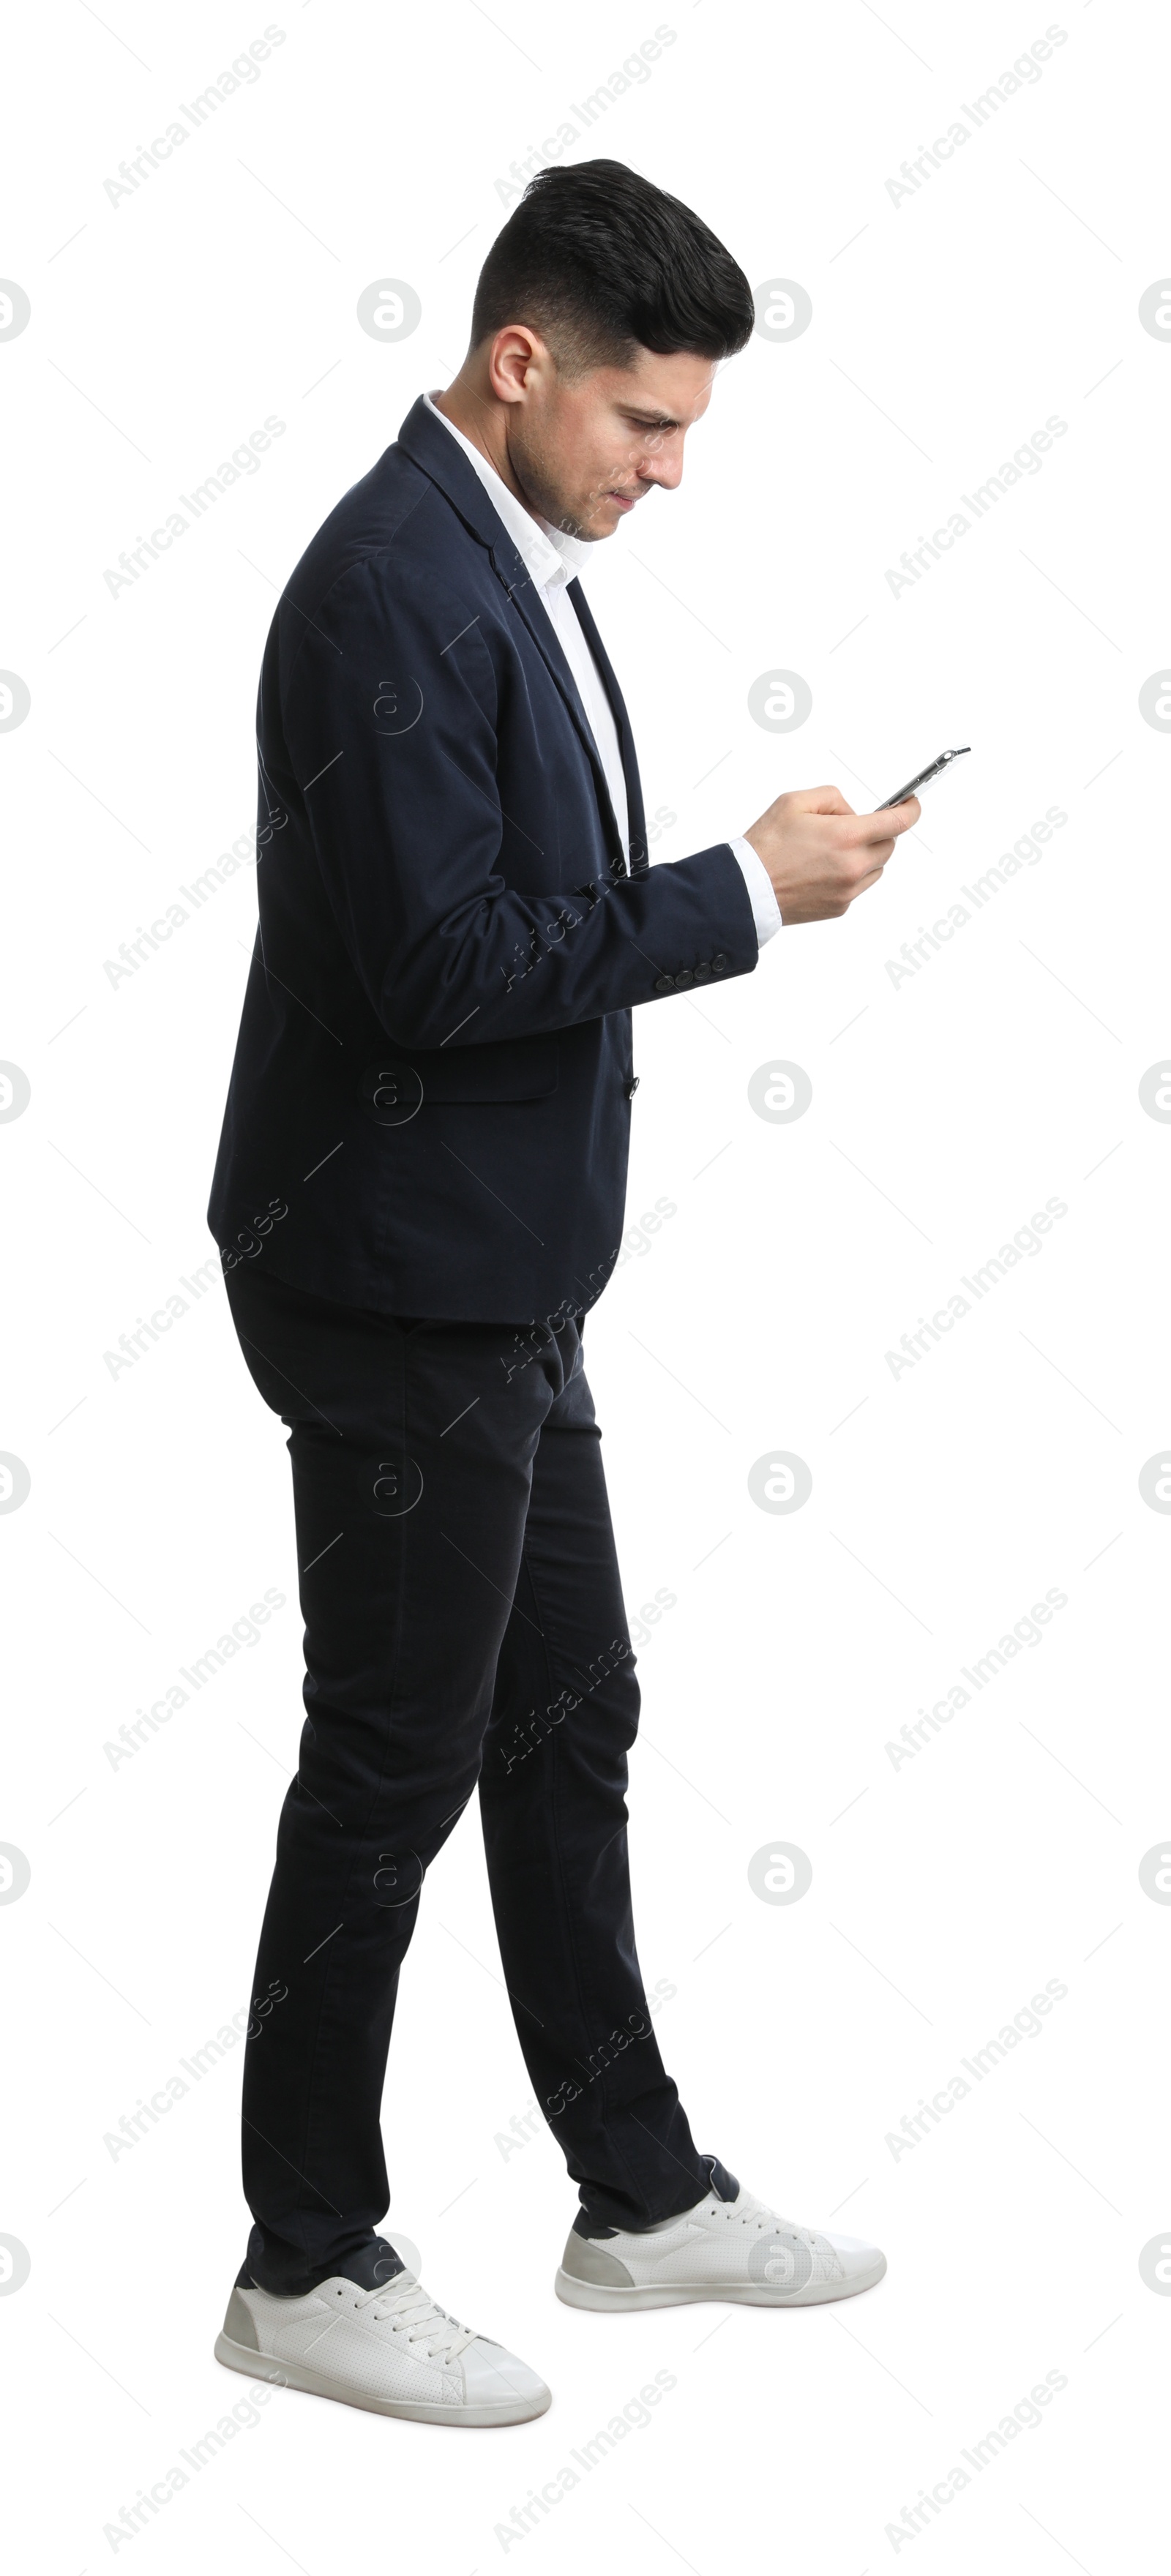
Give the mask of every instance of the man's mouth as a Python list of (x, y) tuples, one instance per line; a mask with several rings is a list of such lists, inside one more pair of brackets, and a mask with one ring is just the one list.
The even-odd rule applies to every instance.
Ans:
[(632, 509), (638, 496), (627, 496), (615, 490), (610, 490), (607, 496), (618, 505), (621, 510), (626, 511)]

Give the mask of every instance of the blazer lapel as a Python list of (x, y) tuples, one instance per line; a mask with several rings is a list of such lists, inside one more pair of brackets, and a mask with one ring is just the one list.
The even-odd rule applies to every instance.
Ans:
[[(602, 763), (573, 676), (546, 611), (533, 595), (534, 585), (525, 565), (467, 457), (420, 397), (402, 425), (397, 442), (437, 485), (471, 534), (487, 549), (492, 569), (523, 621), (563, 699), (589, 759), (610, 851), (610, 867), (613, 874), (627, 874), (627, 863)], [(630, 808), (632, 851), (635, 837), (635, 814), (642, 864), (633, 872), (644, 873), (647, 865), (643, 843), (643, 814), (628, 718), (577, 581), (569, 584), (579, 619), (595, 653), (616, 716)], [(630, 790), (634, 766), (634, 795)]]

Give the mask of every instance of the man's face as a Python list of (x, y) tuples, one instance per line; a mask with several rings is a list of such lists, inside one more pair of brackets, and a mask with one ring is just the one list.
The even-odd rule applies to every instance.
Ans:
[(689, 353), (659, 355), (643, 350), (630, 369), (601, 367), (575, 379), (562, 377), (544, 343), (537, 338), (526, 366), (512, 375), (514, 391), (506, 412), (506, 440), (511, 467), (528, 505), (555, 527), (586, 542), (606, 538), (656, 484), (673, 490), (681, 480), (684, 437), (709, 406), (717, 362)]

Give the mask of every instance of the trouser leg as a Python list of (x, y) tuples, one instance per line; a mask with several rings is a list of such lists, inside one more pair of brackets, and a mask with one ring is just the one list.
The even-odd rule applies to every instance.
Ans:
[(694, 2204), (709, 2186), (709, 2168), (697, 2152), (674, 2085), (660, 2058), (635, 1946), (627, 1849), (627, 1755), (636, 1733), (639, 1703), (594, 1411), (579, 1359), (563, 1393), (544, 1418), (535, 1455), (515, 1601), (503, 1639), (480, 1779), (480, 1805), (496, 1924), (518, 2035), (538, 2101), (560, 2142), (587, 2216), (598, 2223), (642, 2227)]
[(280, 1815), (275, 1866), (256, 1963), (243, 2089), (244, 2190), (256, 2222), (247, 2258), (254, 2277), (274, 2292), (307, 2288), (368, 2239), (389, 2205), (379, 2109), (399, 1970), (413, 1930), (422, 1878), (475, 1787), (502, 1638), (515, 1592), (540, 1424), (562, 1388), (562, 1347), (552, 1341), (523, 1371), (506, 1374), (507, 1327), (424, 1322), (407, 1331), (388, 1317), (330, 1303), (253, 1272), (234, 1272), (228, 1291), (245, 1358), (263, 1396), (289, 1425), (306, 1666), (299, 1766)]

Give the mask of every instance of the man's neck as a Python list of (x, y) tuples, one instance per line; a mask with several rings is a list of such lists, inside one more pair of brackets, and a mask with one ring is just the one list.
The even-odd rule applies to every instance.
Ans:
[(482, 454), (513, 496), (539, 524), (538, 517), (517, 482), (509, 459), (504, 434), (503, 407), (461, 375), (445, 391), (431, 396), (435, 406)]

